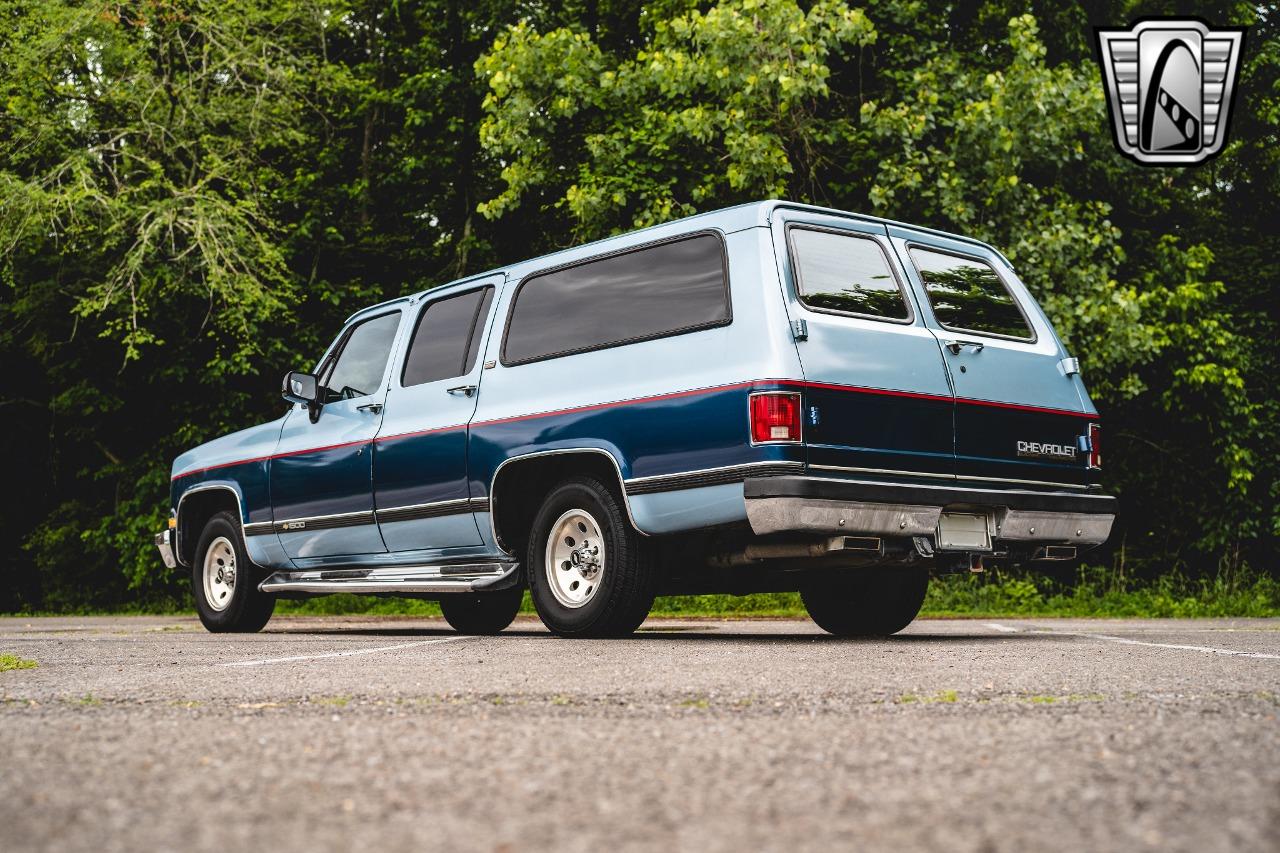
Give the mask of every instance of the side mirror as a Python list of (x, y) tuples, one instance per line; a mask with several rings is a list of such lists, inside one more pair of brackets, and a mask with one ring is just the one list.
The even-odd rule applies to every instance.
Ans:
[(298, 371), (291, 371), (285, 374), (282, 385), (282, 396), (286, 401), (314, 406), (318, 399), (318, 381), (315, 375)]

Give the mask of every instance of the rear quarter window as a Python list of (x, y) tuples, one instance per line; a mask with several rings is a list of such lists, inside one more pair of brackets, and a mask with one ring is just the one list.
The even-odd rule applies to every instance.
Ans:
[(802, 228), (792, 228), (789, 233), (799, 298), (806, 306), (824, 311), (832, 311), (900, 322), (909, 321), (911, 314), (903, 292), (879, 244), (868, 237)]
[(979, 259), (948, 254), (914, 247), (910, 253), (938, 322), (945, 328), (1023, 340), (1034, 340), (1034, 334), (1014, 297), (993, 267)]
[(528, 277), (517, 291), (509, 314), (502, 352), (503, 364), (514, 365), (636, 342), (728, 324), (731, 320), (726, 260), (722, 240), (715, 234), (703, 233), (634, 249)]

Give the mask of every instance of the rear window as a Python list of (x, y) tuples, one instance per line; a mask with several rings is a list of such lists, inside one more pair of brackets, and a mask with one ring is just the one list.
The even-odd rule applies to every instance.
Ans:
[(492, 286), (430, 302), (422, 309), (405, 362), (402, 375), (402, 385), (407, 387), (464, 375), (470, 372), (474, 365), (489, 303), (493, 293)]
[(1032, 340), (1034, 335), (1014, 298), (994, 269), (988, 264), (975, 258), (961, 257), (913, 247), (911, 254), (939, 323), (950, 329), (975, 332), (1018, 339)]
[(730, 322), (731, 316), (723, 246), (717, 235), (701, 234), (609, 256), (538, 275), (525, 280), (515, 295), (503, 347), (503, 364), (512, 365), (698, 330)]
[(910, 318), (909, 309), (897, 280), (891, 271), (882, 249), (874, 240), (860, 236), (797, 228), (790, 232), (799, 296), (804, 304), (813, 308), (904, 322)]

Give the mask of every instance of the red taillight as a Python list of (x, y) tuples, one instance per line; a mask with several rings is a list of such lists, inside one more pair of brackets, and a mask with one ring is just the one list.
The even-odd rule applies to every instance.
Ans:
[(750, 420), (752, 443), (793, 442), (801, 442), (801, 397), (799, 393), (771, 393), (752, 394), (750, 398)]
[(1089, 447), (1087, 459), (1087, 467), (1091, 469), (1099, 469), (1102, 467), (1101, 446), (1101, 425), (1098, 423), (1090, 423), (1088, 427), (1088, 441)]

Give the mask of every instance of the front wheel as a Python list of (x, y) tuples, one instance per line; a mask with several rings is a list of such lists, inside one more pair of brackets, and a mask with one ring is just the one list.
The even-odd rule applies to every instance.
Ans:
[(620, 499), (602, 481), (586, 476), (565, 482), (551, 491), (535, 518), (529, 542), (526, 563), (532, 600), (543, 623), (553, 632), (564, 637), (610, 637), (630, 634), (644, 621), (653, 603), (656, 585), (656, 571), (651, 552), (642, 536), (631, 527)]
[(510, 625), (518, 613), (523, 597), (523, 589), (517, 587), (494, 592), (456, 594), (443, 597), (440, 601), (442, 614), (451, 627), (460, 633), (472, 635), (491, 635), (499, 633)]
[(885, 569), (852, 569), (838, 578), (819, 582), (801, 591), (801, 597), (810, 616), (824, 630), (836, 636), (851, 637), (887, 636), (899, 632), (914, 620), (923, 604), (929, 579), (927, 569), (905, 568)]
[(248, 559), (238, 518), (230, 512), (218, 512), (205, 525), (198, 541), (192, 566), (192, 587), (199, 618), (207, 630), (218, 633), (259, 631), (270, 620), (275, 604), (275, 596), (258, 590), (254, 564)]

